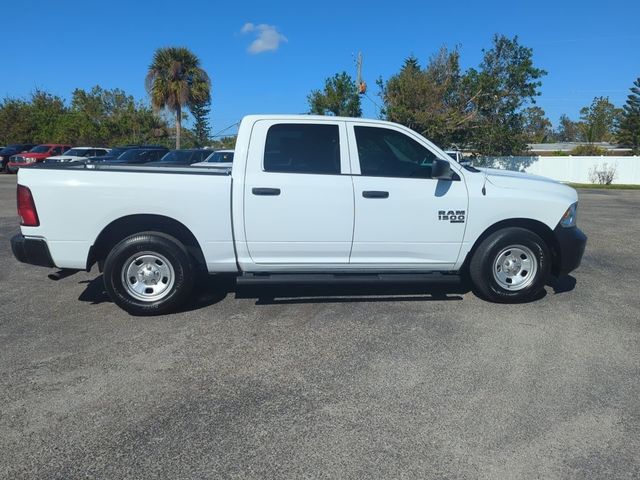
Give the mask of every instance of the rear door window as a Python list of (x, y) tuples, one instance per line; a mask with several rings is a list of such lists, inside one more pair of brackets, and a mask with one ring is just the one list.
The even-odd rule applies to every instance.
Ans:
[(271, 126), (267, 133), (264, 157), (264, 171), (269, 172), (313, 174), (340, 174), (340, 152), (339, 129), (338, 125), (300, 124), (277, 124)]

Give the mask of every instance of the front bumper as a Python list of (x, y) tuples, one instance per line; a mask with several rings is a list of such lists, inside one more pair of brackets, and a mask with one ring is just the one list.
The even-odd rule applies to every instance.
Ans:
[(554, 229), (554, 235), (557, 241), (558, 249), (558, 256), (554, 273), (561, 275), (567, 274), (576, 269), (580, 264), (586, 247), (587, 237), (581, 230), (576, 227), (565, 228), (559, 225)]
[(56, 266), (52, 259), (46, 242), (44, 239), (24, 237), (23, 235), (17, 234), (11, 238), (11, 245), (12, 251), (16, 259), (23, 263), (52, 268)]

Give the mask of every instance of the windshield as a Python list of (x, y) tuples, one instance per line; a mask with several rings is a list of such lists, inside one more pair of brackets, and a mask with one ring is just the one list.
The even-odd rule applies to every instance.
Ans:
[(186, 165), (203, 161), (211, 152), (204, 150), (173, 150), (164, 155), (158, 162), (166, 163), (181, 164)]
[(87, 149), (81, 149), (73, 148), (63, 153), (63, 155), (68, 156), (73, 156), (82, 157), (86, 156), (86, 155), (88, 151)]
[(210, 163), (231, 163), (233, 160), (234, 152), (217, 152), (213, 153), (208, 157), (206, 161)]
[(33, 148), (28, 152), (31, 153), (45, 153), (49, 151), (51, 147), (47, 145), (40, 145)]
[(137, 149), (130, 149), (123, 152), (118, 158), (118, 160), (129, 161), (134, 160), (137, 158), (144, 156), (146, 154), (147, 150)]
[(131, 149), (118, 147), (116, 148), (111, 149), (111, 151), (100, 156), (118, 157), (122, 155), (124, 153), (130, 150)]

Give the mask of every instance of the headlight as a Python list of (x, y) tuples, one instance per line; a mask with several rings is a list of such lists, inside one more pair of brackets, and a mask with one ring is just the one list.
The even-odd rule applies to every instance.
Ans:
[(563, 215), (560, 221), (560, 226), (567, 228), (576, 226), (577, 214), (577, 202), (569, 207)]

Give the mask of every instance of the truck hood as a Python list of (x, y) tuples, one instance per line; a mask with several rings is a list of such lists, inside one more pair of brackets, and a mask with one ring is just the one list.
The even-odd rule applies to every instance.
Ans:
[(518, 179), (535, 181), (539, 181), (557, 184), (560, 183), (555, 180), (546, 177), (520, 172), (508, 170), (489, 168), (477, 168), (487, 174), (488, 180), (495, 184), (499, 184), (501, 182), (508, 182), (512, 179)]
[(526, 173), (507, 170), (487, 168), (477, 168), (485, 174), (488, 182), (498, 187), (522, 190), (532, 190), (542, 192), (547, 192), (566, 196), (577, 200), (577, 193), (574, 189), (555, 180), (545, 177)]
[(73, 156), (58, 155), (56, 156), (47, 157), (46, 159), (47, 161), (58, 162), (77, 161), (82, 160), (86, 157)]
[(48, 157), (48, 154), (46, 153), (25, 153), (19, 155), (25, 158), (43, 159)]

